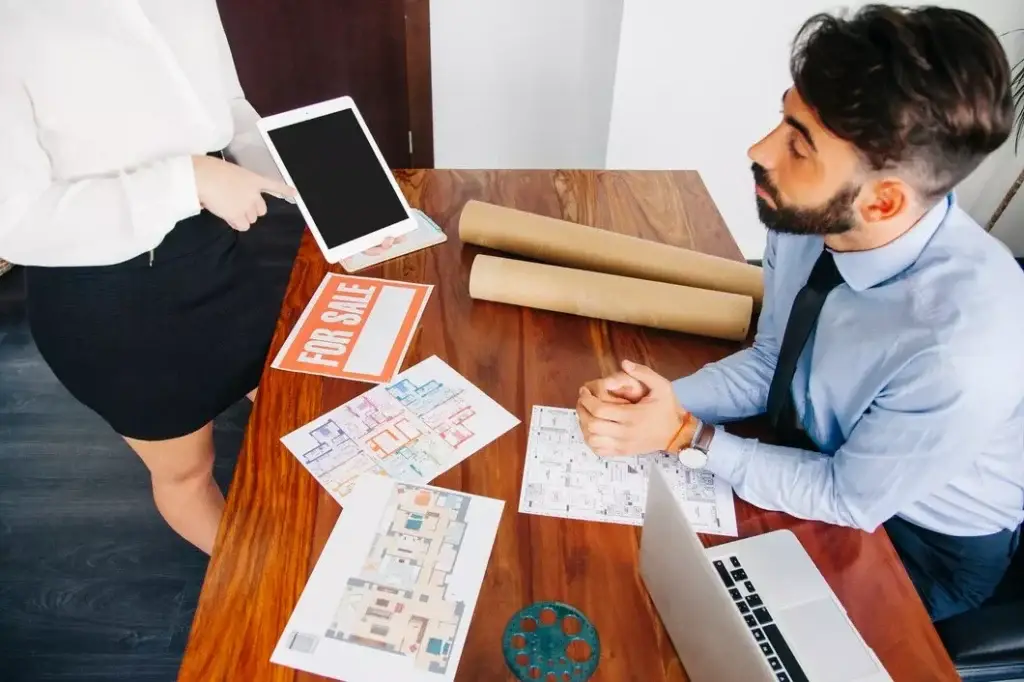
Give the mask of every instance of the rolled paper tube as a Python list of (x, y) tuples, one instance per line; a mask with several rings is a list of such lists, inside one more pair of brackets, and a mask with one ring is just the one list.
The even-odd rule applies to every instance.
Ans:
[(463, 242), (510, 253), (557, 265), (749, 296), (760, 305), (763, 295), (763, 275), (760, 267), (687, 249), (508, 208), (471, 200), (464, 207), (460, 217), (459, 234)]
[(476, 255), (471, 270), (469, 288), (472, 298), (588, 317), (737, 341), (745, 339), (751, 323), (754, 302), (751, 297), (640, 279), (482, 255)]

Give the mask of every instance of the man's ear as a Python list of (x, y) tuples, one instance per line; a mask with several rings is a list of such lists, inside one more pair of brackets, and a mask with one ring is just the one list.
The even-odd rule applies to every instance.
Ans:
[(893, 219), (909, 208), (910, 202), (909, 188), (901, 179), (887, 178), (875, 181), (866, 186), (862, 192), (859, 211), (862, 221), (867, 224), (883, 222)]

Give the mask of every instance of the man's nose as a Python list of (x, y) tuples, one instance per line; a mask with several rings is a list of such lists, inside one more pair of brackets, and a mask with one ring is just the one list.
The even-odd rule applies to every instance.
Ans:
[(753, 162), (767, 170), (773, 168), (772, 156), (770, 152), (770, 140), (771, 134), (757, 142), (748, 149), (748, 158)]

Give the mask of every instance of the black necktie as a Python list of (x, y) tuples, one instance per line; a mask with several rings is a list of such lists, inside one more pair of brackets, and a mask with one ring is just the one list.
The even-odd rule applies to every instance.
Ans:
[(785, 444), (806, 442), (807, 438), (798, 427), (793, 397), (791, 388), (796, 366), (811, 332), (815, 327), (823, 305), (829, 293), (844, 280), (836, 267), (832, 253), (824, 249), (816, 262), (806, 283), (795, 298), (785, 331), (767, 400), (767, 414), (774, 429)]

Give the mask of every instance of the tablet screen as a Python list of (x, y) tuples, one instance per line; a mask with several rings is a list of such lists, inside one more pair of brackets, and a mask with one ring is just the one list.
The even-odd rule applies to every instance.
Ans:
[(404, 220), (409, 217), (352, 110), (343, 110), (271, 130), (267, 132), (327, 247), (331, 249)]

